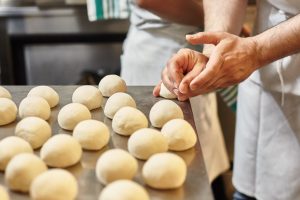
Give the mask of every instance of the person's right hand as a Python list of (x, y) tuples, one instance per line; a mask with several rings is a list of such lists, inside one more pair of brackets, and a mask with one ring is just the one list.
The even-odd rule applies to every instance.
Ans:
[(209, 57), (209, 60), (206, 65), (204, 70), (196, 77), (193, 80), (190, 84), (191, 90), (199, 94), (205, 93), (209, 90), (214, 90), (238, 84), (246, 79), (257, 69), (262, 66), (260, 61), (261, 53), (258, 47), (257, 42), (253, 37), (243, 38), (229, 33), (223, 32), (200, 32), (193, 35), (189, 35), (185, 38), (193, 45), (200, 44), (210, 44), (215, 45)]
[[(199, 95), (193, 91), (191, 91), (189, 86), (191, 81), (203, 70), (208, 60), (206, 56), (201, 53), (194, 51), (190, 49), (181, 49), (169, 60), (167, 64), (162, 73), (162, 80), (164, 84), (171, 92), (175, 93), (180, 101), (184, 101), (190, 97)], [(160, 92), (158, 90), (158, 85), (154, 90), (154, 95)]]

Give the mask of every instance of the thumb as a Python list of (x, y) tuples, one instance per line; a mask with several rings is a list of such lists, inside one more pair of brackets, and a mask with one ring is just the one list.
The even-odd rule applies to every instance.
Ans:
[(201, 32), (191, 35), (186, 35), (186, 40), (190, 43), (194, 45), (201, 44), (210, 44), (217, 45), (220, 41), (224, 39), (228, 36), (227, 33), (221, 32)]
[(196, 90), (200, 88), (206, 90), (209, 88), (205, 88), (210, 82), (216, 78), (216, 73), (220, 67), (223, 63), (223, 59), (221, 59), (221, 55), (217, 53), (214, 53), (209, 59), (205, 67), (201, 73), (191, 81), (190, 86), (191, 90)]
[(154, 88), (153, 91), (153, 95), (156, 97), (158, 97), (160, 93), (160, 90), (162, 82), (161, 80)]
[(205, 66), (207, 62), (207, 59), (206, 59), (201, 62), (197, 62), (191, 71), (188, 72), (184, 77), (181, 82), (179, 86), (179, 91), (183, 94), (185, 94), (189, 92), (190, 84), (194, 78), (195, 78), (201, 73)]

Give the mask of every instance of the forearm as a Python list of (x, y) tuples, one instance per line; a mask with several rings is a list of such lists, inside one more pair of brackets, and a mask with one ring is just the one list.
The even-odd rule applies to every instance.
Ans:
[(136, 0), (137, 5), (142, 8), (148, 10), (153, 13), (167, 20), (178, 23), (187, 25), (191, 25), (201, 27), (203, 27), (203, 9), (202, 0), (163, 0), (165, 1), (157, 0)]
[(258, 35), (253, 37), (253, 40), (256, 42), (257, 48), (259, 68), (267, 64), (284, 57), (292, 54), (300, 52), (300, 14)]
[[(247, 0), (225, 0), (227, 1), (221, 0), (203, 0), (204, 13), (204, 17), (205, 31), (217, 31), (228, 32), (237, 35), (240, 33), (243, 23), (245, 16), (247, 4)], [(210, 55), (210, 46), (206, 44), (203, 52)]]

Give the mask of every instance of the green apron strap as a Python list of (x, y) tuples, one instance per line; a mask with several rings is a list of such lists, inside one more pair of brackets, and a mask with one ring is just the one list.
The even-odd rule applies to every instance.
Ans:
[(103, 19), (103, 9), (102, 0), (94, 0), (95, 2), (96, 9), (95, 7), (96, 11), (96, 18), (99, 19)]

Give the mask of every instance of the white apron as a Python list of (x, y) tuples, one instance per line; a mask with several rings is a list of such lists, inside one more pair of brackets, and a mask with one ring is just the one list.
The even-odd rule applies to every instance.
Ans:
[[(270, 64), (257, 71), (248, 79), (239, 85), (237, 116), (236, 138), (235, 143), (234, 167), (233, 184), (237, 190), (247, 195), (255, 197), (260, 200), (293, 200), (300, 199), (300, 95), (300, 63), (299, 54), (295, 54)], [(300, 0), (262, 0), (258, 2), (258, 12), (255, 33), (261, 32), (285, 20), (300, 11)], [(293, 13), (286, 14), (288, 11)]]
[[(189, 46), (184, 39), (186, 34), (200, 31), (199, 28), (169, 23), (152, 14), (131, 4), (132, 11), (131, 20), (131, 26), (123, 47), (124, 52), (121, 58), (121, 67), (122, 65), (121, 75), (128, 85), (155, 85), (161, 80), (160, 76), (162, 70), (165, 66), (167, 60), (181, 48)], [(210, 181), (229, 168), (229, 162), (225, 147), (223, 136), (217, 116), (216, 97), (214, 93), (196, 97), (190, 99), (197, 130), (203, 153), (205, 163), (208, 173)]]

